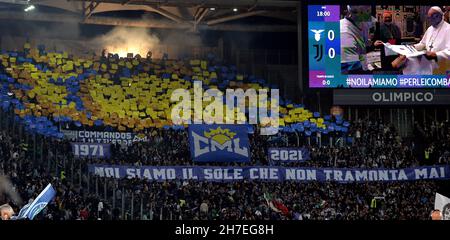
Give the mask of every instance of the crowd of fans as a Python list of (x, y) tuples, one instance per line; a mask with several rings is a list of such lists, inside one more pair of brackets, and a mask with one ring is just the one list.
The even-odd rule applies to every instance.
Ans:
[[(186, 131), (155, 129), (147, 133), (151, 136), (148, 143), (139, 142), (127, 147), (122, 145), (113, 145), (111, 159), (76, 159), (72, 156), (69, 142), (47, 138), (35, 147), (33, 141), (25, 142), (23, 138), (4, 129), (0, 135), (0, 172), (8, 176), (24, 202), (20, 204), (11, 200), (6, 193), (2, 195), (2, 202), (9, 202), (16, 210), (35, 197), (49, 182), (59, 191), (54, 201), (39, 215), (37, 219), (140, 219), (144, 220), (187, 219), (219, 219), (226, 220), (249, 219), (293, 219), (298, 220), (349, 219), (428, 219), (434, 203), (434, 195), (444, 183), (437, 181), (419, 181), (382, 183), (375, 182), (342, 184), (330, 182), (275, 182), (247, 181), (224, 183), (177, 181), (153, 182), (137, 179), (116, 179), (102, 178), (87, 174), (86, 163), (98, 163), (140, 165), (192, 165)], [(266, 149), (273, 146), (305, 146), (311, 151), (311, 160), (296, 165), (323, 167), (374, 167), (395, 168), (431, 164), (449, 164), (450, 135), (448, 122), (416, 126), (413, 138), (401, 138), (394, 127), (380, 121), (374, 122), (354, 121), (347, 135), (335, 136), (332, 142), (314, 138), (308, 142), (305, 136), (297, 136), (293, 133), (282, 133), (274, 137), (251, 135), (252, 164), (268, 165)], [(38, 152), (38, 160), (34, 160), (34, 151)], [(43, 162), (39, 160), (41, 154), (46, 157)]]
[[(121, 180), (115, 195), (111, 195), (109, 199), (115, 198), (116, 206), (112, 206), (110, 201), (106, 202), (101, 197), (94, 194), (88, 195), (85, 199), (77, 198), (77, 191), (69, 188), (65, 185), (61, 185), (61, 195), (46, 211), (42, 217), (65, 220), (72, 219), (97, 219), (170, 220), (286, 220), (355, 220), (359, 219), (372, 220), (383, 220), (428, 219), (434, 203), (434, 195), (437, 188), (435, 183), (425, 181), (405, 183), (360, 183), (354, 184), (322, 183), (296, 183), (292, 182), (278, 183), (249, 181), (228, 183), (192, 182), (171, 182), (155, 183), (134, 179), (134, 180)], [(270, 192), (277, 203), (277, 208), (271, 207), (264, 195)], [(121, 208), (122, 197), (126, 203), (126, 209), (122, 215)], [(113, 180), (108, 181), (113, 186)]]

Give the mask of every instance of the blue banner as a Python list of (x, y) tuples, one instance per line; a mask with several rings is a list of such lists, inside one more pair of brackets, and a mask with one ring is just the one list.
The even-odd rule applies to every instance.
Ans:
[(31, 220), (33, 220), (35, 216), (37, 216), (47, 205), (56, 195), (56, 191), (55, 190), (52, 186), (51, 184), (48, 184), (44, 190), (40, 193), (32, 203), (26, 205), (21, 209), (17, 218), (18, 219), (27, 218)]
[(250, 160), (249, 142), (247, 129), (246, 125), (189, 125), (189, 136), (191, 155), (194, 162), (249, 162)]
[(310, 157), (309, 150), (305, 148), (269, 148), (268, 151), (268, 158), (269, 160), (272, 164), (283, 163), (302, 162), (310, 159)]
[(83, 157), (102, 158), (109, 158), (110, 156), (110, 144), (93, 143), (73, 142), (72, 144), (71, 142), (72, 149), (74, 156), (79, 157)]
[(89, 164), (88, 167), (89, 172), (101, 177), (126, 178), (136, 178), (147, 179), (151, 181), (182, 180), (213, 181), (218, 182), (251, 180), (278, 181), (333, 181), (342, 183), (355, 182), (378, 181), (406, 181), (426, 179), (450, 179), (450, 165), (432, 166), (425, 166), (412, 168), (394, 169), (354, 169), (332, 168), (295, 168), (275, 166), (228, 167), (204, 167), (182, 166), (140, 166), (142, 167), (130, 166)]

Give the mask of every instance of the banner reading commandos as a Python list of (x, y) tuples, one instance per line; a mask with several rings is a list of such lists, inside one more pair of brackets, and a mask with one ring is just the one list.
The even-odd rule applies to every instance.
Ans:
[(260, 166), (244, 167), (203, 167), (181, 166), (142, 166), (140, 167), (130, 166), (88, 164), (89, 173), (102, 177), (125, 178), (135, 178), (146, 179), (150, 181), (184, 180), (224, 182), (230, 181), (253, 180), (276, 181), (334, 181), (343, 183), (354, 182), (377, 181), (405, 181), (427, 179), (450, 179), (450, 165), (436, 166), (426, 166), (413, 168), (393, 169), (349, 169), (327, 168), (300, 168), (278, 167), (264, 167)]
[(118, 132), (96, 131), (87, 131), (65, 130), (60, 131), (63, 133), (66, 139), (69, 139), (75, 142), (96, 143), (102, 143), (123, 144), (130, 145), (134, 142), (138, 142), (149, 141), (146, 135), (129, 132)]

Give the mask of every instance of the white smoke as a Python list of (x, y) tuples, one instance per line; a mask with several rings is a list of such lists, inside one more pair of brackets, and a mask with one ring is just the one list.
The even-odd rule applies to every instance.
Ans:
[(94, 39), (92, 43), (94, 45), (99, 49), (105, 49), (107, 53), (117, 54), (121, 57), (126, 57), (128, 53), (133, 53), (133, 55), (139, 54), (141, 57), (145, 57), (149, 51), (153, 51), (159, 48), (160, 42), (159, 38), (155, 35), (150, 33), (147, 29), (141, 28), (133, 28), (117, 27), (112, 30), (106, 34), (101, 36)]

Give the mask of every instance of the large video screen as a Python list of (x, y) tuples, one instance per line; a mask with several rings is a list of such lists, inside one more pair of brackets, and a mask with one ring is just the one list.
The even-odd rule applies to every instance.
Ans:
[(308, 5), (308, 40), (309, 84), (311, 88), (450, 88), (450, 25), (447, 18), (439, 7), (423, 6), (377, 5)]

